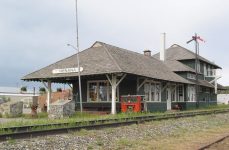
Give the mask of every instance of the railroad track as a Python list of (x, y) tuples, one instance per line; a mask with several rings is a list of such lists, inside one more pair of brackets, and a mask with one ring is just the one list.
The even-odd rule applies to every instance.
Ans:
[(229, 138), (229, 135), (226, 136), (215, 141), (214, 142), (200, 148), (197, 150), (205, 150), (209, 148), (210, 148), (216, 144), (217, 144), (228, 138)]
[(77, 131), (83, 129), (95, 129), (111, 127), (123, 126), (133, 124), (137, 124), (149, 121), (153, 121), (170, 119), (174, 119), (186, 117), (192, 117), (200, 115), (207, 115), (221, 113), (225, 113), (229, 112), (229, 109), (220, 109), (216, 110), (210, 110), (200, 111), (186, 112), (172, 113), (160, 115), (147, 115), (132, 117), (128, 118), (128, 117), (124, 118), (114, 119), (105, 119), (86, 121), (82, 122), (66, 123), (46, 124), (42, 125), (36, 125), (28, 126), (14, 127), (4, 128), (0, 129), (0, 141), (9, 140), (7, 139), (12, 139), (29, 138), (39, 136), (43, 136), (55, 134), (68, 133), (73, 131)]

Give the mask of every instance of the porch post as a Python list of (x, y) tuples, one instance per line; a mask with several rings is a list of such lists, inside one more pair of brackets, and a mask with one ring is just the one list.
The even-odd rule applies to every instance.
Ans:
[(217, 94), (217, 77), (215, 75), (215, 80), (214, 84), (215, 94)]
[(118, 86), (127, 75), (127, 74), (122, 75), (121, 78), (122, 79), (117, 80), (117, 74), (112, 74), (111, 76), (111, 80), (108, 74), (106, 74), (106, 76), (111, 85), (112, 89), (112, 95), (111, 114), (116, 114), (116, 91)]
[(112, 79), (111, 83), (112, 81), (111, 87), (112, 85), (112, 105), (111, 114), (116, 114), (116, 95), (117, 81), (117, 76), (114, 74), (112, 74)]
[(171, 84), (169, 83), (167, 90), (168, 94), (167, 92), (168, 95), (167, 104), (167, 110), (171, 110)]
[(51, 95), (51, 91), (52, 93), (51, 88), (51, 81), (48, 81), (47, 95), (47, 111), (49, 112), (50, 107)]

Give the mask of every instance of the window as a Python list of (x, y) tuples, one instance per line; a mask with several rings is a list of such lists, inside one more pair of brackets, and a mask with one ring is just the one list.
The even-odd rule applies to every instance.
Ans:
[(207, 67), (207, 76), (214, 76), (216, 73), (215, 69), (213, 67), (209, 65)]
[(97, 101), (98, 90), (97, 87), (97, 82), (91, 82), (93, 83), (89, 83), (89, 97), (90, 101)]
[(147, 82), (144, 84), (145, 100), (148, 101), (160, 101), (161, 97), (161, 84), (159, 83), (151, 82)]
[(160, 83), (156, 83), (155, 86), (155, 93), (156, 93), (155, 97), (155, 101), (160, 101), (161, 91), (161, 87)]
[(100, 102), (101, 101), (106, 101), (110, 98), (107, 97), (109, 97), (109, 93), (110, 89), (108, 88), (111, 86), (108, 86), (108, 82), (99, 82), (99, 86), (98, 93)]
[(204, 63), (204, 73), (205, 77), (207, 74), (207, 70), (206, 63)]
[(178, 101), (184, 101), (184, 85), (178, 85), (177, 90), (178, 88), (177, 93), (178, 97)]
[(187, 78), (190, 79), (194, 79), (195, 80), (196, 79), (196, 75), (191, 73), (187, 73)]
[[(176, 95), (176, 85), (171, 85), (171, 98), (172, 102), (178, 101), (176, 99), (177, 96)], [(167, 98), (168, 100), (168, 95)]]
[(200, 73), (200, 61), (197, 61), (197, 72)]
[(188, 101), (194, 102), (195, 100), (196, 102), (195, 97), (195, 86), (191, 85), (189, 85), (188, 88)]
[[(87, 97), (88, 101), (93, 102), (102, 102), (111, 101), (112, 98), (111, 97), (112, 93), (111, 95), (111, 87), (108, 81), (106, 80), (99, 80), (97, 81), (88, 81), (87, 88)], [(117, 97), (118, 97), (120, 97), (119, 96), (117, 91)], [(117, 90), (118, 92), (118, 87), (117, 86)], [(117, 100), (119, 99), (117, 98)]]

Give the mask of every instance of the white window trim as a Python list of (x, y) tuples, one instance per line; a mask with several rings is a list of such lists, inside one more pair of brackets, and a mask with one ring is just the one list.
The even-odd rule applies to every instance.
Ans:
[[(184, 96), (185, 98), (184, 91), (184, 84), (178, 84), (177, 89), (178, 87), (177, 94), (177, 102), (184, 102)], [(179, 86), (182, 86), (182, 92), (183, 96), (181, 101), (179, 98), (180, 98), (179, 95)], [(179, 99), (179, 100), (178, 101), (178, 99)]]
[[(174, 101), (172, 101), (172, 94), (171, 96), (171, 102), (177, 102), (177, 86), (179, 85), (175, 84), (171, 84), (171, 86), (175, 86), (174, 90), (172, 88), (171, 93), (171, 94), (174, 92)], [(167, 91), (166, 93), (166, 100), (167, 98)]]
[(196, 97), (195, 99), (196, 95), (195, 90), (195, 86), (191, 85), (188, 85), (187, 89), (188, 87), (187, 91), (188, 97), (192, 96), (190, 95), (191, 93), (190, 92), (191, 86), (192, 86), (194, 90), (193, 94), (194, 92), (194, 100), (192, 101), (190, 98), (186, 101), (188, 102), (196, 102)]
[[(89, 80), (91, 81), (87, 81), (87, 102), (91, 102), (96, 103), (101, 102), (99, 103), (107, 102), (111, 102), (111, 100), (109, 96), (110, 92), (110, 88), (108, 88), (110, 86), (111, 86), (108, 80)], [(98, 90), (99, 86), (99, 82), (105, 82), (107, 83), (107, 100), (105, 101), (101, 101), (99, 98), (99, 94), (97, 93), (97, 101), (91, 101), (89, 97), (89, 84), (92, 83), (96, 83), (97, 85), (97, 92)], [(116, 102), (119, 102), (120, 101), (119, 94), (119, 84), (117, 87), (117, 98)]]
[[(149, 93), (150, 93), (149, 96), (149, 100), (146, 102), (161, 102), (161, 82), (156, 81), (152, 80), (148, 80), (143, 84), (150, 84)], [(154, 90), (155, 95), (154, 93), (154, 99), (156, 99), (156, 86), (155, 85), (158, 84), (160, 85), (159, 97), (159, 101), (152, 101), (152, 97), (151, 92), (152, 94), (151, 86), (152, 82), (154, 85), (155, 87)]]

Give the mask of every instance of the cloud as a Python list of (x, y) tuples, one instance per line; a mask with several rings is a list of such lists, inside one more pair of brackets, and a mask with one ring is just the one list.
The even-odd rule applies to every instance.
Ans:
[[(155, 54), (160, 48), (159, 37), (161, 32), (167, 32), (167, 46), (176, 43), (186, 47), (190, 49), (194, 49), (193, 44), (186, 45), (186, 41), (190, 39), (195, 32), (199, 33), (207, 42), (201, 45), (200, 53), (211, 60), (213, 60), (227, 71), (229, 65), (226, 56), (229, 52), (225, 51), (229, 49), (228, 43), (226, 40), (229, 33), (228, 27), (229, 23), (229, 9), (226, 7), (229, 6), (229, 1), (225, 0), (215, 0), (211, 1), (203, 0), (172, 0), (162, 0), (158, 1), (146, 0), (87, 0), (78, 0), (79, 16), (80, 49), (82, 50), (90, 46), (94, 42), (99, 40), (135, 51), (141, 52), (145, 49), (151, 49)], [(0, 50), (1, 54), (0, 67), (3, 71), (0, 75), (1, 79), (5, 78), (9, 72), (14, 72), (14, 76), (7, 78), (8, 82), (18, 82), (21, 76), (75, 53), (76, 52), (65, 45), (68, 43), (74, 44), (76, 32), (75, 25), (75, 0), (32, 0), (22, 0), (18, 1), (14, 0), (0, 0)], [(227, 72), (221, 80), (222, 83), (229, 84)]]

